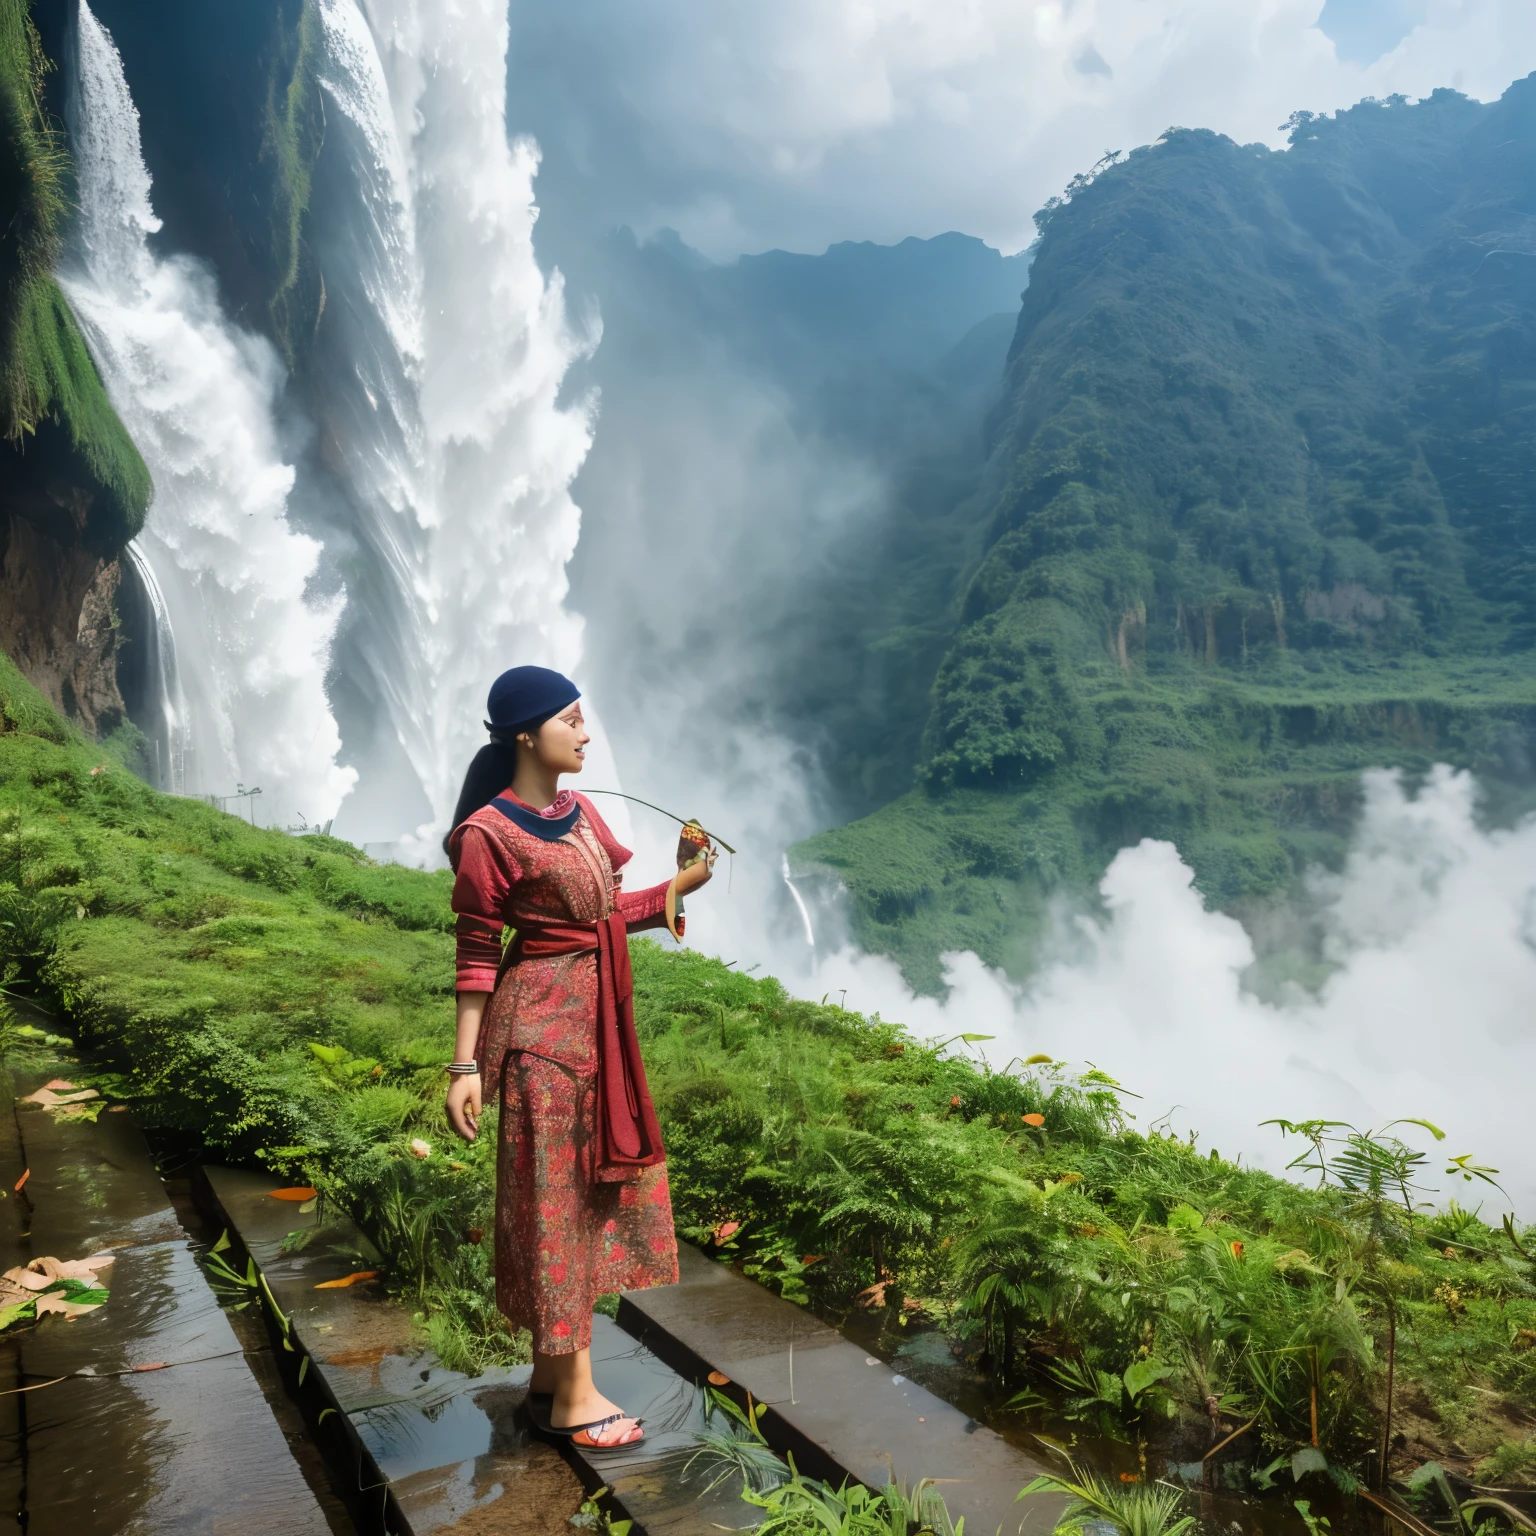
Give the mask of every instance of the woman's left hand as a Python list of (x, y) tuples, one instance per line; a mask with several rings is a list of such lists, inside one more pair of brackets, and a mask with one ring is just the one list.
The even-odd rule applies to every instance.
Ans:
[(700, 887), (711, 879), (715, 855), (711, 852), (678, 872), (676, 890), (680, 897)]

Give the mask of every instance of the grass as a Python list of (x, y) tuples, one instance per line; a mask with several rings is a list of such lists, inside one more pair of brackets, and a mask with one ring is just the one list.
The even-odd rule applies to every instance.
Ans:
[(44, 53), (24, 0), (0, 0), (0, 215), (7, 225), (0, 241), (0, 435), (19, 448), (47, 422), (63, 426), (73, 455), (101, 493), (86, 531), (95, 544), (116, 550), (141, 528), (152, 490), (148, 469), (113, 408), (72, 313), (53, 275), (67, 203), (69, 164), (62, 133), (43, 105), (44, 79), (53, 66)]
[[(1111, 1079), (1037, 1059), (994, 1071), (913, 1038), (898, 1024), (792, 998), (779, 986), (698, 954), (634, 943), (637, 1019), (668, 1148), (679, 1231), (786, 1297), (838, 1317), (863, 1293), (893, 1346), (912, 1329), (941, 1328), (1026, 1413), (1170, 1462), (1198, 1460), (1214, 1439), (1211, 1403), (1228, 1430), (1253, 1421), (1223, 1459), (1257, 1488), (1300, 1475), (1348, 1486), (1371, 1476), (1382, 1408), (1389, 1304), (1397, 1333), (1398, 1466), (1431, 1456), (1471, 1475), (1531, 1476), (1523, 1423), (1536, 1402), (1536, 1242), (1466, 1210), (1401, 1212), (1384, 1247), (1349, 1190), (1305, 1188), (1134, 1126)], [(448, 877), (379, 865), (334, 839), (261, 830), (201, 802), (158, 795), (125, 769), (116, 747), (89, 744), (0, 659), (0, 963), (6, 990), (46, 1004), (97, 1065), (92, 1082), (207, 1157), (253, 1163), (314, 1183), (353, 1214), (387, 1257), (392, 1281), (449, 1362), (474, 1370), (527, 1349), (504, 1330), (491, 1302), (490, 1254), (494, 1129), (469, 1148), (450, 1138), (441, 1110), (454, 1013)]]

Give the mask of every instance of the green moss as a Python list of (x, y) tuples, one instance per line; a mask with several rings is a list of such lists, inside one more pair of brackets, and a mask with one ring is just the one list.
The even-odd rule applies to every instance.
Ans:
[(270, 74), (262, 159), (271, 163), (274, 283), (269, 308), (274, 332), (290, 366), (309, 339), (324, 310), (324, 283), (304, 247), (303, 230), (311, 196), (313, 168), (323, 142), (324, 119), (318, 71), (321, 47), (320, 22), (316, 0), (302, 0), (297, 26), (290, 32), (279, 26), (279, 43)]
[(43, 108), (43, 81), (52, 63), (45, 57), (24, 0), (0, 0), (0, 214), (7, 222), (0, 243), (0, 434), (20, 450), (45, 420), (63, 425), (78, 463), (103, 494), (93, 510), (88, 535), (104, 548), (118, 548), (141, 528), (153, 486), (146, 465), (112, 407), (77, 324), (51, 271), (58, 256), (60, 225), (67, 207), (63, 186), (68, 164), (62, 134)]

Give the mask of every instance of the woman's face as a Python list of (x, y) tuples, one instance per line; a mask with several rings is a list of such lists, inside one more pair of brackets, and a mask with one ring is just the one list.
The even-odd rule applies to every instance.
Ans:
[(542, 765), (558, 774), (582, 772), (585, 747), (591, 739), (585, 728), (581, 706), (577, 701), (542, 724), (534, 736), (534, 750)]

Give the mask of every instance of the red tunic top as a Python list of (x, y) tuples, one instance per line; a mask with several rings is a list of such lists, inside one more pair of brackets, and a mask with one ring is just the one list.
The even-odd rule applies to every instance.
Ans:
[(457, 987), (490, 993), (476, 1050), (487, 1100), (500, 1101), (495, 1262), (498, 1305), (512, 1323), (530, 1328), (536, 1351), (559, 1354), (588, 1345), (594, 1299), (601, 1294), (676, 1281), (676, 1250), (664, 1162), (647, 1166), (628, 1183), (603, 1182), (598, 1115), (598, 958), (593, 951), (525, 956), (499, 977), (505, 927), (599, 923), (618, 912), (629, 930), (664, 926), (666, 882), (633, 894), (621, 892), (619, 870), (631, 859), (586, 798), (566, 791), (541, 814), (507, 791), (505, 797), (526, 810), (553, 820), (580, 809), (571, 830), (552, 841), (517, 824), (492, 805), (479, 810), (454, 831), (449, 847), (457, 875), (451, 903), (457, 915)]
[[(455, 831), (449, 845), (457, 874), (451, 905), (457, 915), (456, 986), (461, 991), (494, 991), (502, 957), (502, 931), (509, 921), (515, 929), (519, 911), (530, 919), (547, 922), (568, 919), (593, 921), (615, 910), (622, 912), (630, 932), (665, 926), (666, 882), (633, 894), (621, 892), (619, 872), (633, 857), (617, 840), (586, 797), (564, 789), (540, 815), (553, 821), (578, 806), (582, 812), (570, 836), (588, 856), (584, 862), (569, 859), (570, 839), (548, 844), (519, 830), (490, 805), (477, 811)], [(580, 885), (583, 862), (593, 879), (593, 896), (599, 868), (605, 881), (600, 910), (587, 910), (593, 903), (569, 887), (572, 872)], [(503, 796), (533, 811), (508, 788)], [(598, 848), (602, 858), (591, 859)]]

